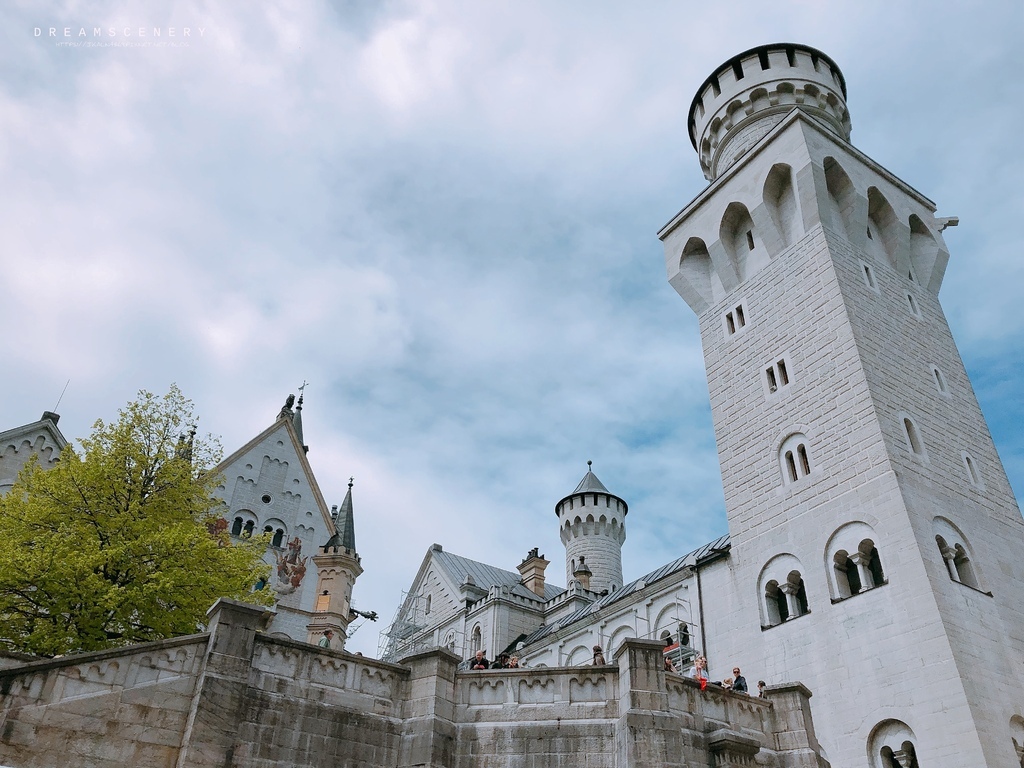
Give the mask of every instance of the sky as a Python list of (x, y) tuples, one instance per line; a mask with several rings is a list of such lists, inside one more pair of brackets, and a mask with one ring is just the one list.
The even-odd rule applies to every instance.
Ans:
[(382, 620), (359, 625), (347, 648), (376, 656), (379, 638), (431, 544), (512, 570), (534, 546), (552, 561), (548, 580), (562, 583), (564, 557), (553, 506), (578, 484), (590, 459), (604, 484), (631, 506), (622, 560), (628, 581), (728, 531), (696, 317), (668, 284), (657, 230), (706, 186), (685, 128), (693, 92), (718, 65), (740, 51), (769, 42), (799, 42), (826, 51), (846, 75), (854, 145), (936, 202), (939, 215), (961, 217), (944, 235), (952, 256), (940, 297), (1013, 487), (1024, 492), (1021, 388), (1024, 272), (1017, 229), (1024, 213), (1024, 165), (1018, 139), (1022, 115), (1022, 2), (725, 2), (267, 2), (14, 2), (0, 5), (0, 360), (0, 430), (36, 420), (44, 409), (57, 409), (65, 436), (85, 437), (96, 418), (109, 419), (142, 388), (161, 394), (174, 382), (194, 401), (201, 431), (215, 434), (229, 453), (273, 422), (285, 398), (306, 381), (304, 423), (309, 458), (328, 503), (340, 503), (351, 475), (362, 567), (353, 602)]

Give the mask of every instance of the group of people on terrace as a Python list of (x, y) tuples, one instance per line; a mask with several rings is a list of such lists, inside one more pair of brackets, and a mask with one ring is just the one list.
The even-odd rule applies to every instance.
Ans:
[[(693, 677), (699, 682), (702, 692), (710, 685), (740, 693), (749, 693), (746, 680), (738, 666), (732, 669), (733, 676), (720, 681), (709, 681), (706, 656), (697, 655), (694, 660)], [(488, 660), (483, 650), (478, 650), (468, 663), (469, 670), (515, 669), (524, 667), (516, 654), (501, 653), (493, 662)], [(666, 641), (664, 656), (664, 669), (668, 672), (679, 673), (672, 658), (672, 651), (680, 646), (669, 637)], [(602, 647), (596, 644), (593, 648), (592, 665), (604, 667), (607, 663)], [(763, 680), (757, 682), (758, 697), (765, 698), (767, 685)]]
[(518, 656), (514, 654), (501, 653), (493, 662), (487, 659), (484, 651), (478, 650), (473, 658), (469, 661), (469, 670), (476, 670), (499, 669), (511, 669), (522, 668)]

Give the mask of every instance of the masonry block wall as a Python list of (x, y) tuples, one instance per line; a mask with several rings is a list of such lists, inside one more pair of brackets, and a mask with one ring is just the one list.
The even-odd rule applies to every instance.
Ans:
[(716, 689), (701, 692), (695, 681), (663, 672), (660, 642), (627, 639), (611, 664), (600, 667), (554, 668), (457, 673), (458, 658), (442, 649), (417, 655), (398, 666), (263, 635), (258, 629), (268, 620), (262, 608), (222, 600), (211, 610), (209, 634), (0, 670), (0, 762), (21, 767), (49, 766), (70, 760), (82, 768), (131, 765), (140, 768), (315, 766), (491, 768), (577, 764), (607, 768), (701, 765), (762, 765), (774, 768), (825, 768), (810, 720), (809, 691), (799, 686), (777, 687), (767, 701)]

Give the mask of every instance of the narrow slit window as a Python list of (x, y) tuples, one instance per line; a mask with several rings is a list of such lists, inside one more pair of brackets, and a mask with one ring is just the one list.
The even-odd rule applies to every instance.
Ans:
[(869, 240), (873, 240), (873, 236), (870, 228), (869, 226), (866, 230), (867, 237)]
[(766, 374), (769, 392), (773, 393), (777, 391), (778, 386), (774, 369), (770, 367), (766, 370)]
[(872, 270), (870, 266), (866, 264), (863, 265), (864, 274), (864, 278), (867, 285), (870, 289), (877, 290), (877, 285)]
[(964, 464), (968, 474), (968, 478), (973, 485), (978, 486), (980, 485), (980, 476), (971, 455), (964, 453)]
[(785, 361), (780, 359), (777, 363), (778, 375), (781, 387), (789, 384), (789, 379)]
[(791, 482), (795, 482), (797, 479), (797, 471), (793, 453), (792, 451), (786, 451), (785, 458), (786, 464)]
[(908, 303), (911, 313), (916, 316), (920, 316), (920, 312), (917, 303), (915, 299), (912, 295), (908, 293), (907, 296)]
[(916, 455), (923, 455), (923, 445), (921, 441), (916, 427), (909, 418), (904, 418), (903, 423), (912, 452)]
[(729, 334), (734, 334), (736, 331), (736, 327), (732, 311), (726, 314), (726, 323)]
[(755, 247), (754, 239), (752, 234), (752, 230), (748, 230), (746, 233), (746, 237), (748, 249), (752, 251)]
[(942, 394), (948, 394), (948, 387), (944, 376), (938, 368), (933, 368), (933, 374), (938, 392)]
[(738, 305), (735, 310), (738, 329), (745, 326), (745, 322), (744, 311), (742, 305)]
[(808, 457), (805, 445), (801, 444), (797, 448), (797, 453), (800, 461), (800, 465), (804, 476), (810, 474), (810, 469)]

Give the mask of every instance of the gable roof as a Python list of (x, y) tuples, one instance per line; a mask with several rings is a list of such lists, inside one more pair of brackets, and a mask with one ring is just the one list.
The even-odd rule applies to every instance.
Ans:
[(611, 592), (593, 603), (570, 614), (553, 623), (538, 628), (523, 641), (528, 646), (599, 611), (605, 607), (628, 597), (646, 587), (670, 576), (689, 566), (693, 566), (728, 551), (730, 547), (730, 538), (727, 534), (625, 585), (620, 589)]
[[(69, 443), (57, 426), (59, 415), (49, 411), (44, 411), (42, 417), (37, 421), (0, 432), (0, 450), (29, 434), (43, 431), (47, 433), (59, 452)], [(21, 445), (15, 445), (16, 449)]]
[(239, 460), (247, 453), (271, 435), (280, 430), (285, 432), (293, 448), (295, 457), (313, 493), (315, 503), (320, 510), (328, 532), (332, 535), (336, 532), (335, 525), (308, 460), (306, 452), (296, 431), (291, 417), (282, 413), (271, 425), (234, 452), (217, 464), (213, 471), (219, 473), (223, 473), (227, 467)]
[[(467, 576), (471, 576), (477, 587), (488, 589), (493, 586), (507, 587), (511, 593), (517, 596), (538, 601), (542, 600), (539, 596), (521, 584), (521, 575), (517, 572), (512, 572), (439, 549), (432, 549), (429, 554), (433, 554), (435, 561), (444, 569), (451, 580), (457, 585), (463, 584)], [(548, 600), (562, 593), (564, 589), (545, 582), (545, 592), (543, 600)]]

